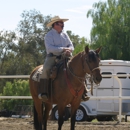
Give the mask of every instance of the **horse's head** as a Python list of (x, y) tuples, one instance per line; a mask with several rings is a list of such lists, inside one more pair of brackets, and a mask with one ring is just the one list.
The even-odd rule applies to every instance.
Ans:
[(99, 64), (100, 60), (99, 55), (101, 48), (101, 47), (95, 50), (89, 50), (88, 46), (85, 47), (84, 63), (84, 71), (92, 76), (95, 83), (98, 84), (101, 82), (102, 78), (100, 71)]

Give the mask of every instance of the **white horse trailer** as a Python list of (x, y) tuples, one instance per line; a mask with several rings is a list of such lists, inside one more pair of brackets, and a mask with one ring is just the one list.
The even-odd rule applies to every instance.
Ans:
[[(130, 76), (126, 76), (130, 74), (130, 61), (116, 60), (101, 60), (100, 64), (101, 72), (101, 73), (103, 77), (101, 82), (99, 86), (95, 86), (93, 89), (93, 96), (98, 97), (108, 96), (112, 97), (117, 96), (119, 96), (119, 84), (117, 80), (111, 75), (116, 74), (120, 81), (122, 86), (122, 96), (130, 96)], [(115, 116), (119, 114), (119, 100), (117, 99), (95, 99), (91, 100), (92, 95), (88, 91), (88, 96), (90, 96), (90, 100), (89, 100), (85, 102), (81, 102), (80, 106), (77, 111), (76, 116), (76, 120), (78, 121), (82, 121), (87, 120), (85, 121), (90, 121), (95, 118), (97, 118), (98, 121), (107, 121), (111, 120), (113, 116)], [(129, 111), (130, 113), (130, 100), (126, 99), (122, 99), (122, 115), (126, 115)], [(55, 106), (52, 111), (53, 119), (58, 119), (58, 114), (57, 107)], [(70, 112), (69, 108), (68, 110), (66, 109), (65, 119), (69, 118)], [(87, 88), (90, 89), (90, 85), (87, 85)]]

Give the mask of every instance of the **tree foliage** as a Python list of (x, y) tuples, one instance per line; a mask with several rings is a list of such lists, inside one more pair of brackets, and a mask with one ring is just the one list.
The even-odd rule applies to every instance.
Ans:
[[(30, 95), (29, 86), (28, 80), (16, 80), (12, 83), (13, 82), (6, 82), (6, 84), (3, 89), (3, 91), (4, 92), (0, 93), (0, 96), (28, 96)], [(1, 98), (0, 103), (2, 107), (1, 109), (7, 108), (11, 110), (13, 109), (15, 105), (31, 105), (32, 103), (32, 101), (30, 100), (25, 100), (27, 99), (23, 100), (22, 99), (20, 100), (14, 99), (10, 99), (4, 100), (6, 99), (2, 100)]]
[(18, 25), (17, 32), (13, 32), (3, 31), (0, 32), (0, 73), (9, 75), (11, 74), (15, 75), (16, 74), (26, 74), (24, 75), (31, 73), (32, 69), (36, 66), (43, 64), (43, 61), (45, 53), (44, 39), (45, 33), (49, 30), (46, 28), (46, 24), (50, 17), (50, 16), (43, 17), (43, 15), (38, 12), (34, 10), (29, 11), (24, 11), (22, 14), (22, 19), (19, 23)]
[(84, 37), (80, 38), (79, 35), (76, 35), (71, 32), (73, 31), (67, 31), (67, 33), (71, 40), (74, 46), (74, 50), (73, 55), (74, 55), (82, 51), (84, 51), (85, 46), (89, 45), (90, 42)]
[(14, 55), (14, 53), (12, 49), (15, 48), (15, 44), (14, 41), (16, 40), (16, 36), (15, 32), (7, 31), (0, 31), (0, 73), (2, 74), (6, 74), (6, 71), (9, 66), (11, 62), (11, 59), (10, 58), (14, 59), (12, 58)]
[(45, 56), (44, 36), (48, 30), (48, 28), (46, 26), (47, 22), (49, 21), (51, 17), (49, 16), (44, 16), (39, 12), (35, 10), (30, 10), (32, 11), (24, 11), (21, 16), (22, 16), (22, 20), (19, 22), (17, 30), (18, 30), (19, 35), (18, 40), (19, 38), (18, 43), (17, 54), (18, 60), (22, 61), (22, 64), (19, 66), (21, 67), (20, 70), (27, 69), (29, 68), (31, 70), (24, 71), (24, 74), (26, 74), (30, 71), (31, 73), (32, 67), (37, 66), (41, 64), (43, 64), (43, 60)]
[(96, 3), (93, 5), (93, 9), (88, 11), (87, 16), (87, 17), (91, 16), (93, 21), (93, 26), (91, 32), (92, 47), (103, 46), (103, 49), (101, 53), (102, 59), (107, 59), (111, 58), (116, 59), (129, 60), (130, 52), (129, 54), (130, 40), (130, 27), (129, 29), (130, 23), (130, 1), (128, 0), (107, 0), (107, 2), (100, 2)]

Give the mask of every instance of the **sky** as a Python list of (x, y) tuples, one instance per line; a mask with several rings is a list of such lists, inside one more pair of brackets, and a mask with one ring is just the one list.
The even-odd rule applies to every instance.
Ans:
[(92, 5), (96, 2), (102, 1), (103, 2), (108, 1), (106, 0), (0, 0), (0, 30), (10, 30), (12, 31), (16, 29), (19, 22), (22, 18), (21, 15), (25, 10), (28, 11), (35, 9), (37, 11), (38, 11), (43, 14), (43, 16), (51, 15), (52, 17), (57, 15), (61, 17), (62, 18), (67, 18), (70, 20), (66, 22), (65, 23), (64, 31), (71, 30), (73, 34), (78, 35), (81, 37), (85, 37), (88, 39), (90, 39), (90, 33), (92, 26), (92, 19), (91, 17), (87, 18), (86, 14), (89, 9), (92, 9)]

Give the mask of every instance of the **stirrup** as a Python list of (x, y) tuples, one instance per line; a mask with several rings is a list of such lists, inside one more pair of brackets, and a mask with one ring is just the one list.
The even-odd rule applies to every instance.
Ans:
[(48, 98), (46, 94), (40, 94), (39, 93), (38, 98), (45, 102), (49, 99)]
[(39, 94), (38, 97), (40, 99), (42, 99), (42, 96), (41, 95), (43, 94)]

